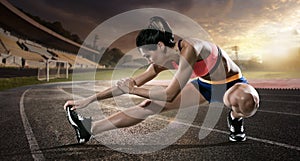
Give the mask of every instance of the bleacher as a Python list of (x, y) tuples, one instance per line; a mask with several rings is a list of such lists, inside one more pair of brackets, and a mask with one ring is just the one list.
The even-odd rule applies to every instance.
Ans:
[(29, 51), (40, 54), (41, 55), (47, 59), (52, 59), (53, 55), (51, 55), (48, 51), (47, 53), (47, 48), (44, 47), (36, 43), (32, 42), (28, 40), (24, 40), (26, 41), (22, 42), (23, 45), (27, 47)]
[(0, 38), (0, 53), (4, 53), (2, 54), (8, 53), (8, 51), (5, 46), (1, 40)]
[[(29, 67), (30, 68), (40, 68), (45, 66), (45, 62), (48, 60), (66, 61), (69, 65), (69, 68), (98, 68), (102, 66), (85, 58), (83, 58), (74, 54), (65, 52), (59, 50), (53, 49), (48, 49), (37, 43), (27, 40), (23, 40), (13, 36), (4, 32), (0, 32), (0, 51), (1, 55), (0, 56), (1, 66)], [(21, 61), (25, 61), (25, 63)]]
[(85, 58), (80, 57), (73, 54), (57, 50), (52, 49), (48, 49), (49, 52), (54, 54), (57, 55), (58, 59), (65, 61), (67, 61), (72, 67), (77, 68), (98, 68), (98, 64), (89, 60)]
[[(14, 60), (19, 60), (20, 57), (23, 62), (21, 64), (24, 68), (24, 59), (26, 65), (30, 61), (39, 62), (41, 58), (44, 63), (49, 62), (55, 62), (56, 59), (58, 62), (67, 61), (71, 68), (104, 68), (104, 66), (98, 64), (87, 59), (80, 57), (76, 57), (78, 51), (82, 49), (84, 51), (89, 54), (96, 55), (100, 53), (98, 51), (84, 46), (67, 38), (44, 26), (27, 15), (11, 4), (7, 1), (0, 1), (0, 9), (3, 14), (1, 14), (0, 19), (2, 26), (0, 26), (0, 33), (2, 34), (1, 38), (4, 39), (3, 41), (9, 52), (4, 50), (0, 44), (0, 51), (2, 51), (0, 58), (0, 66), (8, 66), (13, 65), (19, 67), (20, 63)], [(28, 67), (36, 67), (36, 65), (33, 66), (29, 64)], [(52, 53), (48, 48), (55, 50)], [(10, 36), (10, 33), (7, 31), (10, 31), (13, 36)], [(8, 43), (7, 41), (7, 37), (9, 37)], [(11, 60), (11, 62), (6, 60)]]
[[(2, 64), (2, 66), (19, 67), (24, 67), (37, 68), (45, 65), (44, 64), (43, 62), (46, 60), (40, 55), (39, 54), (28, 51), (22, 50), (20, 46), (17, 43), (18, 39), (12, 36), (6, 35), (4, 33), (0, 33), (0, 38), (3, 50), (1, 50)], [(25, 61), (25, 63), (22, 63), (22, 61)], [(4, 58), (6, 60), (3, 62)]]

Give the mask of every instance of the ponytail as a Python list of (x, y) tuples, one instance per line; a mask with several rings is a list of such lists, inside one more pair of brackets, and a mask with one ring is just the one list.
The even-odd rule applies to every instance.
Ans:
[[(156, 44), (160, 41), (162, 41), (165, 45), (169, 47), (173, 47), (175, 46), (174, 37), (170, 25), (161, 17), (156, 16), (151, 18), (150, 19), (149, 24), (147, 29), (142, 30), (137, 37), (136, 42), (137, 47), (140, 47), (144, 45)], [(156, 48), (157, 47), (153, 48), (154, 47), (148, 49), (151, 50), (155, 50)]]
[(164, 42), (166, 46), (173, 47), (175, 45), (174, 40), (174, 36), (172, 32), (172, 30), (170, 26), (167, 21), (166, 21), (161, 17), (155, 16), (151, 18), (150, 17), (150, 22), (148, 26), (148, 29), (155, 29), (163, 32), (165, 41), (162, 42)]

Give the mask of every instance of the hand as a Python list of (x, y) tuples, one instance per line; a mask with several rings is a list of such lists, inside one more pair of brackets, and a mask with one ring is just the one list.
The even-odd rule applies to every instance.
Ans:
[(135, 85), (136, 84), (134, 80), (135, 79), (130, 78), (126, 78), (121, 80), (120, 80), (116, 83), (117, 87), (125, 93), (132, 93)]
[(86, 107), (89, 103), (90, 102), (86, 99), (81, 99), (83, 100), (71, 100), (67, 101), (64, 105), (64, 110), (66, 110), (66, 107), (70, 105), (72, 106), (71, 110), (74, 110)]

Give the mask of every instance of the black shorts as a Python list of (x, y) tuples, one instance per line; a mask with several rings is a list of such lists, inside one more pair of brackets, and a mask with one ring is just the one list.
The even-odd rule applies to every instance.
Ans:
[(190, 82), (195, 86), (208, 102), (223, 102), (223, 97), (226, 91), (235, 84), (238, 83), (247, 83), (248, 85), (248, 81), (243, 77), (242, 77), (235, 80), (222, 84), (210, 84), (202, 81), (198, 78), (195, 79)]

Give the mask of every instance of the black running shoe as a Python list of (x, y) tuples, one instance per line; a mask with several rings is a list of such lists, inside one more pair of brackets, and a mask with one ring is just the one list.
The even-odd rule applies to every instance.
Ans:
[(69, 122), (73, 127), (75, 130), (78, 143), (86, 143), (91, 137), (91, 135), (89, 131), (87, 130), (91, 129), (91, 119), (89, 118), (85, 118), (76, 113), (74, 110), (71, 110), (72, 106), (68, 106), (66, 107), (67, 117)]
[(227, 118), (228, 126), (230, 130), (229, 141), (233, 142), (244, 141), (246, 140), (246, 135), (244, 129), (243, 122), (244, 124), (244, 119), (242, 118), (238, 118), (232, 119), (231, 114), (232, 111), (230, 111)]

